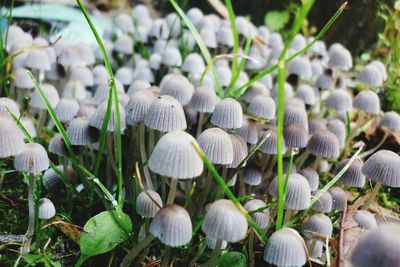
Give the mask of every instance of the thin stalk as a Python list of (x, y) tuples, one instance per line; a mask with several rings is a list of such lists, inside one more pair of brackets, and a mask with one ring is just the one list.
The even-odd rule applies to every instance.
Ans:
[(167, 246), (164, 251), (164, 254), (161, 261), (161, 267), (167, 267), (170, 259), (171, 253), (171, 248), (168, 246)]
[(237, 55), (239, 44), (239, 38), (236, 25), (235, 18), (235, 14), (232, 5), (231, 0), (225, 0), (225, 4), (227, 8), (233, 36), (233, 56), (234, 54), (232, 61), (231, 73), (232, 73), (229, 87), (227, 93), (228, 96), (233, 88), (234, 84), (234, 79), (237, 73)]
[(321, 156), (317, 156), (313, 162), (310, 166), (310, 168), (315, 169), (313, 170), (317, 170), (322, 159), (322, 158)]
[(286, 209), (285, 215), (284, 219), (283, 224), (287, 224), (285, 223), (289, 222), (290, 219), (293, 213), (294, 212), (290, 209)]
[(154, 130), (149, 128), (149, 134), (148, 149), (148, 154), (150, 155), (152, 152), (154, 148), (155, 139), (155, 135)]
[(390, 133), (387, 131), (386, 131), (382, 139), (381, 140), (376, 146), (369, 150), (365, 152), (360, 155), (360, 158), (364, 158), (372, 154), (380, 148), (385, 142), (389, 136)]
[(207, 173), (206, 177), (203, 191), (201, 192), (200, 199), (196, 206), (198, 207), (197, 215), (198, 214), (200, 215), (203, 209), (204, 203), (205, 203), (211, 187), (212, 181), (212, 176), (209, 170)]
[(204, 122), (205, 114), (203, 112), (199, 112), (199, 117), (197, 130), (196, 135), (197, 138), (201, 133), (202, 131), (203, 120)]
[(167, 200), (166, 204), (169, 205), (169, 204), (173, 204), (174, 202), (175, 197), (176, 193), (178, 180), (176, 179), (171, 179), (170, 188), (170, 189)]
[(28, 229), (25, 236), (25, 240), (23, 246), (22, 244), (21, 252), (25, 254), (25, 253), (29, 253), (30, 249), (30, 246), (33, 238), (35, 226), (35, 214), (34, 193), (34, 189), (35, 177), (33, 173), (29, 173), (29, 177), (28, 198), (28, 215), (29, 213), (28, 219), (29, 217), (28, 225)]
[(347, 141), (351, 139), (351, 125), (350, 112), (346, 112), (346, 138), (345, 140)]
[(148, 233), (144, 239), (139, 242), (138, 243), (138, 244), (133, 247), (124, 258), (121, 264), (121, 267), (126, 267), (131, 266), (131, 264), (135, 257), (155, 239), (155, 235), (154, 237), (151, 233)]
[(47, 111), (45, 110), (41, 110), (39, 114), (39, 117), (37, 126), (36, 131), (38, 135), (39, 136), (44, 125), (46, 120)]
[(374, 202), (375, 198), (379, 192), (380, 186), (381, 188), (381, 183), (377, 182), (374, 187), (367, 201), (363, 206), (362, 208), (363, 210), (367, 210), (372, 203)]
[(288, 184), (290, 174), (292, 169), (293, 161), (295, 153), (293, 148), (291, 148), (290, 154), (289, 165), (286, 174), (284, 188), (284, 201), (286, 200), (286, 196)]
[(147, 187), (151, 190), (154, 190), (154, 187), (151, 178), (149, 169), (147, 163), (145, 166), (145, 164), (147, 161), (147, 157), (145, 145), (145, 125), (143, 124), (142, 123), (139, 127), (139, 142), (141, 159), (142, 161), (144, 174)]
[(209, 260), (206, 262), (204, 266), (211, 267), (215, 267), (217, 264), (218, 258), (220, 254), (222, 245), (222, 240), (217, 239), (216, 243), (211, 256)]
[(254, 256), (254, 231), (250, 230), (250, 232), (248, 241), (248, 245), (249, 263), (249, 267), (254, 267), (255, 263)]

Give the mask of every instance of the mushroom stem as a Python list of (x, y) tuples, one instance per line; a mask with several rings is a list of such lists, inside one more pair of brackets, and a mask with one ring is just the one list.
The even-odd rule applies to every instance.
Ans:
[(295, 163), (298, 168), (301, 168), (303, 166), (309, 155), (310, 154), (308, 150), (305, 150), (298, 158), (297, 156), (297, 161), (296, 159)]
[(377, 182), (374, 187), (367, 201), (363, 206), (362, 208), (363, 210), (367, 210), (369, 207), (374, 201), (374, 200), (378, 193), (381, 186), (381, 183)]
[(154, 130), (150, 129), (149, 130), (149, 134), (148, 149), (148, 153), (151, 154), (154, 148), (155, 137), (154, 134)]
[(211, 171), (207, 171), (207, 174), (205, 182), (203, 191), (201, 192), (200, 199), (197, 205), (196, 206), (198, 207), (197, 214), (200, 215), (203, 210), (203, 207), (209, 193), (211, 187), (212, 181), (212, 176), (210, 172)]
[(312, 169), (317, 170), (320, 162), (322, 159), (322, 157), (321, 156), (317, 156), (314, 161), (310, 166)]
[(169, 195), (168, 193), (167, 203), (166, 203), (167, 205), (175, 203), (174, 202), (174, 201), (176, 193), (178, 180), (176, 179), (171, 179), (170, 188)]
[(199, 112), (199, 116), (198, 125), (197, 129), (196, 136), (197, 137), (201, 134), (203, 122), (204, 121), (204, 117), (205, 117), (203, 112)]
[(214, 249), (210, 258), (210, 259), (203, 265), (208, 267), (212, 267), (216, 266), (218, 258), (219, 257), (222, 245), (222, 240), (217, 239)]
[(133, 247), (124, 258), (120, 266), (122, 267), (126, 267), (131, 266), (131, 263), (138, 254), (154, 240), (156, 238), (150, 233), (148, 233), (144, 239), (137, 243), (137, 245), (133, 246)]
[(167, 267), (170, 259), (171, 251), (171, 249), (168, 245), (165, 249), (164, 254), (161, 261), (161, 267)]
[(38, 137), (43, 127), (46, 120), (47, 111), (45, 110), (41, 110), (39, 115), (37, 127), (38, 128), (36, 130)]
[(35, 218), (34, 196), (34, 187), (35, 177), (33, 173), (29, 173), (29, 179), (28, 200), (29, 219), (28, 228), (28, 229), (25, 236), (25, 240), (22, 246), (21, 251), (23, 254), (29, 253), (30, 249), (31, 242), (34, 234)]
[(250, 231), (248, 242), (249, 263), (249, 267), (254, 267), (255, 263), (254, 258), (254, 248), (253, 250), (254, 242), (254, 232), (255, 231), (251, 230)]
[(274, 166), (275, 166), (277, 159), (277, 157), (275, 156), (271, 156), (270, 160), (269, 160), (270, 162), (268, 167), (264, 174), (264, 180), (268, 180), (269, 177), (272, 172)]
[(290, 209), (286, 209), (285, 218), (284, 216), (283, 224), (289, 223), (288, 222), (292, 215), (292, 210)]
[[(140, 152), (142, 163), (143, 165), (147, 160), (147, 158), (145, 146), (145, 126), (144, 124), (140, 124), (139, 129), (139, 140)], [(145, 165), (143, 168), (145, 179), (147, 186), (150, 190), (154, 190), (154, 187), (151, 178), (149, 170), (148, 165)]]
[(308, 249), (308, 256), (309, 254), (311, 258), (311, 256), (313, 251), (316, 245), (316, 240), (312, 240), (311, 244), (309, 245), (307, 249)]

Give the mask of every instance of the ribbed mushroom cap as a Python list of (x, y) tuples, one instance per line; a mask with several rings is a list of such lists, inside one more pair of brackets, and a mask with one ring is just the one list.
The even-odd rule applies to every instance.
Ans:
[(30, 69), (35, 70), (50, 71), (51, 67), (50, 61), (48, 55), (44, 49), (33, 49), (29, 51), (27, 56), (25, 60), (25, 66)]
[(250, 103), (253, 98), (259, 95), (263, 95), (268, 96), (270, 95), (270, 92), (268, 88), (262, 83), (258, 81), (256, 81), (247, 89), (246, 90), (243, 96), (244, 101)]
[(387, 186), (394, 187), (400, 187), (400, 156), (393, 152), (388, 150), (380, 150), (372, 155), (364, 164), (361, 171), (369, 179), (375, 181)]
[[(321, 213), (319, 214), (315, 214), (309, 217), (303, 226), (303, 231), (309, 231), (320, 234), (327, 237), (331, 237), (332, 235), (333, 227), (331, 219), (327, 216)], [(323, 238), (319, 238), (310, 233), (304, 232), (304, 236), (305, 236), (310, 239), (317, 240), (326, 240)]]
[(328, 190), (331, 195), (332, 199), (332, 209), (335, 210), (339, 211), (343, 211), (347, 205), (347, 200), (345, 191), (342, 188), (338, 187), (333, 187)]
[[(214, 238), (207, 235), (205, 241), (206, 246), (211, 249), (214, 249), (216, 245), (217, 239)], [(223, 240), (222, 239), (221, 250), (224, 250), (227, 246), (227, 241)]]
[[(365, 177), (362, 172), (363, 163), (359, 160), (355, 159), (343, 175), (341, 176), (340, 181), (344, 184), (348, 186), (354, 187), (363, 188), (365, 184)], [(351, 159), (345, 159), (338, 163), (335, 168), (334, 173), (337, 174), (341, 171), (350, 160)]]
[(243, 138), (239, 136), (231, 134), (229, 134), (233, 147), (233, 159), (232, 163), (227, 165), (228, 168), (237, 168), (242, 161), (247, 157), (248, 153), (248, 148), (246, 143)]
[(137, 125), (144, 122), (145, 117), (149, 109), (151, 104), (157, 99), (157, 96), (150, 90), (142, 90), (137, 92), (130, 96), (130, 99), (126, 107), (126, 111), (127, 123), (129, 125)]
[[(103, 80), (97, 87), (93, 97), (99, 104), (107, 99), (108, 99), (109, 94), (109, 90), (110, 84), (108, 80)], [(117, 92), (124, 92), (124, 88), (122, 84), (119, 80), (115, 79), (115, 85)]]
[(169, 76), (168, 77), (168, 78), (162, 82), (160, 86), (161, 90), (161, 95), (168, 95), (173, 97), (179, 101), (180, 102), (182, 106), (184, 106), (188, 104), (193, 94), (194, 90), (193, 86), (189, 81), (187, 78), (182, 75), (177, 74), (173, 74)]
[(174, 204), (172, 205), (168, 205), (158, 211), (155, 215), (152, 221), (150, 226), (149, 231), (155, 236), (164, 244), (171, 247), (176, 247), (181, 246), (186, 244), (191, 241), (192, 235), (192, 225), (189, 213), (182, 207)]
[(357, 79), (357, 80), (362, 82), (368, 85), (373, 86), (381, 86), (383, 82), (383, 77), (381, 72), (378, 67), (368, 64), (370, 65), (365, 66), (359, 74), (358, 72)]
[(155, 70), (159, 70), (161, 66), (162, 57), (159, 53), (155, 53), (153, 52), (150, 56), (148, 60), (149, 61), (149, 65), (150, 69)]
[(233, 162), (234, 155), (234, 151), (232, 141), (228, 133), (221, 129), (216, 127), (207, 129), (200, 134), (197, 139), (200, 147), (208, 158), (213, 164), (221, 164), (225, 165), (230, 164)]
[[(53, 168), (48, 168), (44, 173), (42, 178), (43, 180), (43, 184), (47, 191), (52, 192), (60, 192), (58, 191), (57, 191), (63, 184), (58, 174)], [(68, 166), (67, 165), (66, 177), (70, 182), (74, 183), (77, 181), (77, 177), (78, 177), (76, 172), (72, 167)], [(61, 165), (57, 166), (56, 165), (57, 170), (62, 174), (64, 175), (64, 167)]]
[(90, 144), (94, 142), (94, 135), (91, 128), (90, 127), (90, 123), (89, 118), (85, 117), (80, 117), (73, 120), (72, 120), (66, 131), (72, 145), (77, 145), (82, 146)]
[(128, 35), (120, 35), (114, 44), (113, 48), (114, 50), (123, 54), (129, 55), (133, 53), (133, 42), (132, 38)]
[(334, 119), (327, 122), (327, 130), (335, 134), (338, 139), (340, 147), (340, 148), (344, 148), (345, 144), (346, 134), (346, 127), (344, 123), (339, 119)]
[(244, 183), (255, 186), (260, 184), (262, 180), (262, 173), (260, 167), (253, 164), (247, 164), (244, 170), (243, 177), (243, 179), (242, 177)]
[(17, 88), (29, 89), (34, 88), (34, 85), (28, 75), (28, 71), (26, 68), (22, 68), (22, 67), (14, 70), (15, 80), (16, 81), (14, 81)]
[(257, 126), (255, 122), (246, 118), (247, 117), (243, 117), (243, 121), (242, 126), (241, 128), (237, 129), (237, 132), (247, 143), (252, 144), (256, 144), (258, 141), (258, 137)]
[(298, 57), (291, 61), (288, 67), (288, 73), (289, 75), (292, 74), (296, 75), (304, 79), (308, 79), (312, 77), (312, 71), (310, 62), (307, 58), (303, 57)]
[[(309, 250), (308, 253), (309, 253), (311, 258), (316, 259), (317, 259), (321, 258), (323, 249), (324, 247), (324, 243), (321, 241), (316, 241), (313, 244), (314, 240), (310, 239), (309, 238), (306, 242), (306, 246), (307, 246)], [(312, 245), (313, 247), (312, 251), (310, 251), (311, 247)]]
[[(156, 173), (165, 176), (178, 179), (191, 179), (200, 175), (203, 170), (203, 162), (193, 146), (193, 143), (197, 143), (195, 139), (189, 134), (183, 131), (178, 131), (165, 134), (157, 143), (149, 159), (149, 169)], [(230, 141), (229, 137), (226, 138)]]
[(203, 28), (200, 32), (200, 36), (201, 36), (203, 41), (206, 46), (206, 47), (214, 49), (217, 47), (217, 41), (216, 36), (214, 31), (207, 28)]
[(231, 70), (228, 66), (222, 65), (218, 65), (216, 68), (216, 72), (221, 85), (224, 87), (225, 87), (229, 86), (232, 74)]
[[(287, 99), (293, 97), (294, 93), (293, 92), (293, 88), (289, 83), (285, 82), (284, 87), (285, 95), (285, 99)], [(278, 84), (276, 83), (271, 90), (271, 97), (276, 101), (278, 98)]]
[(336, 49), (333, 51), (329, 53), (329, 59), (328, 64), (330, 67), (337, 68), (344, 70), (349, 70), (353, 66), (351, 53), (346, 49), (343, 46), (342, 48)]
[(80, 42), (74, 46), (77, 50), (79, 54), (82, 61), (83, 61), (83, 65), (87, 66), (92, 65), (94, 64), (96, 60), (94, 52), (91, 46), (87, 43)]
[[(102, 126), (103, 120), (106, 114), (107, 108), (107, 101), (102, 103), (96, 108), (96, 110), (92, 115), (90, 119), (90, 126), (92, 126), (100, 130), (102, 129)], [(108, 124), (107, 129), (107, 131), (112, 132), (116, 131), (117, 123), (117, 116), (115, 107), (114, 103), (112, 103), (111, 114)], [(120, 127), (121, 131), (124, 131), (126, 127), (126, 119), (125, 110), (121, 104), (119, 104), (120, 122)]]
[(233, 35), (232, 31), (230, 27), (224, 27), (226, 26), (222, 27), (221, 27), (216, 34), (216, 38), (219, 45), (224, 45), (228, 47), (232, 47), (233, 45)]
[(308, 121), (307, 114), (306, 110), (302, 107), (298, 105), (285, 105), (284, 121), (284, 125), (295, 124), (301, 124), (307, 131), (308, 129)]
[(326, 101), (326, 107), (335, 109), (337, 111), (341, 111), (348, 112), (352, 110), (352, 99), (350, 94), (346, 91), (342, 89), (337, 89), (339, 90), (334, 90), (329, 96)]
[(184, 110), (185, 116), (187, 123), (188, 126), (190, 127), (198, 123), (198, 116), (199, 116), (198, 112), (187, 106), (183, 108)]
[(145, 218), (153, 218), (160, 209), (160, 206), (162, 209), (163, 205), (163, 204), (162, 200), (160, 196), (157, 192), (150, 190), (145, 191), (147, 192), (141, 192), (138, 196), (136, 202), (136, 210), (138, 214)]
[(11, 116), (13, 115), (17, 118), (18, 118), (20, 117), (20, 113), (19, 108), (16, 102), (13, 100), (9, 98), (5, 97), (1, 97), (0, 100), (0, 115), (3, 115), (9, 117), (10, 119), (14, 118)]
[(219, 99), (216, 95), (215, 91), (211, 88), (202, 86), (202, 87), (197, 88), (194, 92), (190, 100), (189, 105), (191, 108), (199, 112), (210, 113), (214, 111), (215, 107), (219, 101)]
[(71, 121), (77, 114), (79, 109), (79, 105), (78, 101), (74, 98), (61, 98), (57, 105), (55, 109), (55, 112), (60, 121), (66, 123)]
[(400, 131), (400, 115), (394, 111), (390, 111), (385, 113), (379, 122), (379, 126), (384, 127), (390, 130), (395, 131)]
[(181, 104), (174, 98), (170, 96), (165, 95), (163, 96), (159, 96), (156, 100), (152, 102), (145, 116), (144, 122), (146, 126), (152, 129), (157, 130), (161, 132), (168, 132), (182, 130), (186, 129), (187, 125), (185, 117), (184, 111)]
[(373, 214), (368, 211), (364, 210), (357, 210), (355, 213), (353, 218), (354, 220), (360, 228), (370, 230), (375, 228), (376, 226), (377, 228), (377, 223)]
[(211, 123), (217, 126), (222, 128), (233, 129), (239, 128), (242, 126), (243, 114), (242, 108), (239, 102), (232, 98), (225, 98), (216, 105), (211, 117)]
[(38, 218), (41, 219), (46, 220), (50, 219), (55, 216), (56, 212), (54, 205), (51, 200), (50, 200), (47, 198), (41, 198), (39, 201)]
[(302, 148), (306, 147), (309, 137), (307, 130), (300, 124), (290, 124), (286, 126), (284, 130), (284, 137), (286, 146), (296, 148)]
[(167, 46), (164, 52), (163, 54), (162, 52), (162, 58), (161, 63), (169, 67), (180, 67), (182, 64), (182, 58), (179, 49), (175, 48), (176, 47)]
[(262, 208), (265, 208), (264, 210), (256, 212), (251, 215), (253, 219), (261, 229), (265, 229), (268, 227), (270, 216), (269, 209), (266, 208), (267, 204), (261, 200), (257, 199), (253, 199), (245, 203), (244, 208), (245, 209), (249, 212), (251, 211), (255, 211)]
[(24, 151), (25, 147), (23, 135), (18, 126), (13, 120), (6, 116), (0, 113), (0, 158), (5, 158), (16, 155)]
[(24, 127), (32, 138), (35, 138), (37, 135), (36, 128), (32, 119), (28, 117), (20, 117), (20, 122)]
[(49, 159), (46, 151), (44, 147), (37, 143), (29, 143), (25, 144), (25, 148), (23, 152), (15, 156), (14, 162), (14, 166), (16, 170), (36, 174), (46, 170), (49, 168)]
[[(74, 81), (78, 81), (82, 83), (85, 87), (87, 86), (89, 87), (94, 85), (94, 81), (93, 72), (87, 67), (80, 67), (76, 68), (73, 68), (71, 72), (70, 80)], [(106, 77), (107, 79), (108, 75), (104, 77), (105, 79)]]
[(147, 88), (151, 87), (151, 85), (148, 81), (142, 80), (137, 80), (133, 82), (132, 83), (129, 87), (127, 93), (130, 97), (137, 92), (141, 90), (149, 89)]
[(72, 97), (80, 101), (84, 100), (88, 95), (88, 93), (82, 83), (78, 81), (69, 81), (65, 84), (62, 96), (65, 97), (71, 98)]
[(199, 54), (195, 53), (192, 53), (188, 55), (183, 62), (182, 66), (182, 70), (191, 73), (202, 73), (205, 67), (205, 64), (203, 59)]
[[(307, 180), (303, 176), (299, 174), (294, 173), (289, 175), (288, 184), (286, 195), (286, 200), (285, 204), (286, 208), (296, 210), (303, 210), (309, 207), (311, 196), (311, 192), (309, 184)], [(271, 182), (269, 186), (268, 191), (274, 198), (278, 198), (278, 180), (276, 176)]]
[(312, 192), (318, 190), (319, 182), (319, 176), (317, 172), (314, 169), (310, 168), (306, 168), (302, 170), (298, 173), (300, 174), (306, 178), (309, 183), (311, 191)]
[(320, 74), (322, 75), (319, 75), (315, 83), (315, 85), (317, 88), (326, 89), (324, 90), (332, 89), (334, 86), (334, 82), (332, 76), (328, 74), (324, 73)]
[(248, 226), (246, 218), (238, 209), (231, 200), (224, 199), (220, 199), (211, 204), (209, 209), (206, 214), (202, 228), (203, 232), (209, 236), (221, 240), (225, 240), (229, 242), (237, 242), (245, 236)]
[(372, 114), (378, 114), (380, 111), (380, 101), (378, 95), (374, 92), (370, 90), (364, 90), (360, 92), (359, 92), (355, 98), (354, 99), (353, 104), (354, 108), (356, 108)]
[(390, 223), (388, 224), (382, 224), (370, 232), (366, 234), (359, 239), (352, 252), (351, 261), (354, 267), (373, 267), (377, 266), (388, 267), (398, 266), (400, 261), (400, 255), (399, 251), (400, 241), (400, 224)]
[(68, 152), (67, 148), (61, 134), (56, 134), (50, 141), (48, 147), (48, 151), (51, 153), (53, 153), (60, 156), (66, 156)]
[[(59, 101), (60, 100), (59, 95), (56, 89), (53, 85), (49, 84), (41, 84), (41, 88), (48, 101), (49, 102), (51, 107), (55, 108)], [(47, 109), (46, 106), (37, 90), (35, 90), (32, 95), (29, 105), (32, 107), (42, 110)]]
[(306, 84), (303, 84), (299, 86), (296, 91), (295, 96), (303, 100), (305, 104), (310, 105), (314, 105), (317, 101), (317, 97), (313, 88), (310, 86)]
[[(312, 205), (312, 209), (319, 212), (326, 213), (330, 212), (332, 209), (333, 201), (331, 195), (327, 192), (323, 192), (319, 199)], [(315, 190), (317, 191), (313, 192), (313, 195), (316, 195), (319, 191), (320, 190)]]
[(321, 130), (312, 135), (307, 145), (307, 150), (309, 150), (312, 154), (326, 158), (333, 159), (338, 157), (339, 156), (340, 148), (339, 142), (336, 136), (332, 133), (326, 130)]
[(380, 72), (384, 82), (387, 78), (387, 74), (386, 67), (381, 61), (375, 60), (371, 62), (367, 65), (369, 65), (377, 67)]
[[(266, 154), (271, 154), (276, 155), (277, 153), (277, 130), (274, 128), (269, 130), (271, 130), (270, 136), (266, 138), (266, 140), (260, 148), (260, 151)], [(269, 131), (266, 131), (262, 133), (259, 139), (259, 140), (263, 140), (265, 138), (266, 134), (269, 134)], [(283, 141), (283, 154), (286, 150), (284, 139)]]
[(260, 118), (267, 119), (271, 120), (271, 119), (275, 118), (276, 108), (274, 100), (271, 97), (263, 95), (260, 95), (256, 96), (251, 100), (247, 111), (248, 113)]
[(307, 255), (303, 240), (296, 230), (289, 228), (282, 228), (272, 234), (265, 247), (263, 257), (266, 262), (279, 266), (302, 266), (306, 264)]
[(58, 62), (65, 67), (69, 67), (73, 68), (74, 67), (82, 66), (85, 64), (84, 63), (80, 56), (78, 49), (75, 47), (66, 47), (66, 48), (62, 50), (58, 57)]
[(315, 118), (308, 121), (308, 131), (310, 135), (312, 135), (318, 131), (323, 129), (327, 129), (326, 122), (326, 120), (324, 119), (319, 118)]

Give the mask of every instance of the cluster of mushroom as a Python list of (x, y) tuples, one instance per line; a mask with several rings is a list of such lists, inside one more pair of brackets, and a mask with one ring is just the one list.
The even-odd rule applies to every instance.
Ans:
[[(284, 45), (281, 35), (263, 26), (257, 27), (243, 17), (237, 17), (235, 22), (241, 44), (238, 54), (244, 54), (244, 41), (249, 35), (262, 40), (251, 45), (244, 68), (235, 78), (231, 70), (232, 56), (219, 56), (214, 63), (216, 78), (204, 61), (192, 33), (183, 27), (181, 20), (174, 12), (163, 18), (152, 18), (145, 6), (137, 5), (131, 14), (117, 14), (114, 28), (104, 34), (103, 41), (115, 72), (115, 82), (119, 105), (117, 114), (115, 104), (111, 105), (111, 116), (107, 126), (107, 147), (105, 171), (98, 176), (110, 190), (115, 184), (115, 143), (113, 136), (119, 124), (123, 135), (124, 163), (127, 167), (125, 195), (128, 199), (133, 193), (127, 178), (133, 175), (131, 163), (137, 160), (143, 168), (144, 189), (136, 198), (136, 212), (150, 223), (149, 227), (143, 227), (142, 238), (156, 238), (167, 247), (181, 247), (193, 240), (193, 221), (203, 217), (201, 241), (214, 251), (206, 263), (214, 267), (221, 250), (231, 249), (229, 243), (259, 243), (248, 224), (247, 211), (262, 231), (270, 233), (275, 220), (278, 194), (277, 159), (278, 135), (276, 121), (278, 90), (275, 73), (268, 74), (248, 86), (237, 96), (219, 94), (217, 80), (224, 93), (242, 87), (260, 71), (276, 63)], [(395, 266), (400, 260), (394, 248), (399, 244), (399, 224), (378, 224), (377, 215), (367, 211), (381, 185), (400, 188), (400, 157), (395, 152), (381, 149), (382, 142), (350, 163), (348, 170), (340, 177), (339, 184), (320, 192), (327, 182), (350, 162), (351, 150), (366, 125), (375, 124), (383, 130), (386, 138), (400, 129), (400, 115), (393, 111), (382, 113), (378, 93), (382, 91), (386, 75), (385, 65), (373, 60), (356, 75), (352, 72), (353, 60), (349, 51), (338, 42), (327, 47), (323, 41), (317, 41), (308, 51), (288, 63), (285, 90), (283, 146), (285, 159), (284, 173), (288, 173), (284, 225), (296, 217), (304, 222), (272, 232), (264, 248), (264, 261), (279, 266), (303, 266), (308, 258), (323, 259), (328, 239), (332, 237), (338, 222), (331, 219), (346, 210), (347, 200), (345, 189), (350, 188), (365, 188), (368, 180), (377, 183), (364, 208), (357, 211), (353, 218), (359, 228), (365, 229), (363, 236), (354, 248), (351, 259), (354, 266)], [(9, 98), (0, 98), (0, 158), (14, 157), (15, 170), (29, 174), (29, 226), (27, 237), (30, 241), (33, 235), (34, 209), (33, 192), (36, 178), (41, 177), (47, 194), (52, 194), (64, 186), (62, 176), (82, 194), (86, 193), (85, 177), (78, 176), (71, 163), (65, 142), (60, 134), (54, 134), (54, 123), (47, 117), (47, 105), (51, 106), (64, 127), (74, 150), (79, 151), (81, 165), (92, 167), (108, 105), (110, 83), (100, 49), (84, 43), (72, 45), (62, 38), (52, 46), (44, 37), (34, 37), (14, 24), (9, 30), (7, 51), (11, 54), (27, 47), (40, 46), (16, 55), (12, 62), (14, 78)], [(213, 14), (205, 15), (197, 8), (192, 8), (186, 14), (213, 55), (230, 53), (233, 46), (233, 35), (230, 22)], [(247, 197), (242, 209), (229, 200), (215, 182), (212, 173), (205, 168), (196, 147), (201, 149), (237, 197)], [(40, 200), (39, 218), (50, 219), (56, 214), (50, 199), (44, 198)], [(298, 52), (314, 39), (299, 34), (294, 39), (288, 54)], [(33, 73), (47, 99), (45, 103), (28, 76), (28, 70)], [(49, 169), (48, 152), (55, 155), (59, 165)], [(260, 148), (248, 159), (250, 152), (262, 142)], [(24, 106), (24, 97), (29, 97), (28, 107)], [(129, 266), (131, 258), (122, 262)], [(320, 196), (311, 204), (313, 196)]]

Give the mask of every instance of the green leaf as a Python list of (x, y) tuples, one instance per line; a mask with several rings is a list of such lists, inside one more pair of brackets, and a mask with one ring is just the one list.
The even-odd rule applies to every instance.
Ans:
[(26, 266), (35, 266), (39, 263), (40, 263), (44, 264), (39, 266), (51, 267), (61, 267), (61, 264), (52, 260), (52, 255), (49, 253), (45, 253), (43, 254), (22, 254), (22, 258), (27, 262)]
[(219, 257), (217, 265), (217, 267), (246, 267), (247, 265), (246, 258), (244, 254), (239, 252), (227, 252)]
[(115, 211), (105, 211), (100, 213), (88, 220), (84, 227), (84, 231), (80, 240), (80, 246), (81, 254), (80, 261), (81, 263), (88, 258), (96, 255), (105, 253), (111, 250), (128, 239), (132, 229), (132, 223), (130, 218), (126, 213), (122, 213), (122, 218), (117, 219), (118, 213)]
[(266, 27), (267, 26), (274, 31), (278, 31), (282, 29), (288, 22), (290, 17), (289, 16), (289, 12), (286, 10), (281, 11), (275, 10), (267, 13), (264, 19)]

